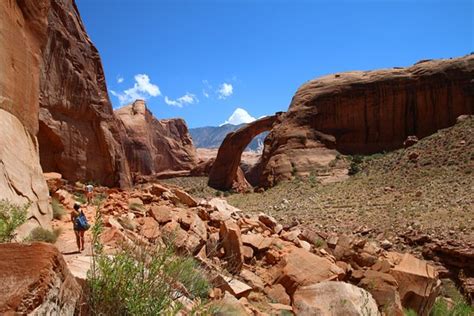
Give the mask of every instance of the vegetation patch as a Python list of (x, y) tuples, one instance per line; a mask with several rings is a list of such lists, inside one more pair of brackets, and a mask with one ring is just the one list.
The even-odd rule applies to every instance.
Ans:
[(67, 214), (63, 206), (56, 198), (52, 198), (51, 204), (53, 212), (53, 218), (59, 220), (61, 219), (61, 217)]
[(26, 222), (27, 218), (27, 214), (30, 204), (21, 205), (13, 203), (3, 198), (0, 202), (0, 243), (9, 242), (13, 240), (15, 236), (15, 230), (21, 225)]
[(61, 233), (61, 229), (56, 229), (52, 231), (41, 227), (36, 227), (36, 228), (32, 230), (30, 234), (27, 238), (26, 241), (31, 242), (36, 241), (41, 242), (45, 242), (53, 244), (57, 241), (57, 239)]

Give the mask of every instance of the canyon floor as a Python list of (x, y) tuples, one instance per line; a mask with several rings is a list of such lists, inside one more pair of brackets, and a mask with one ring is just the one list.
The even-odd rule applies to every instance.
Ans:
[[(351, 159), (353, 170), (358, 172), (345, 181), (323, 185), (317, 182), (315, 175), (308, 178), (298, 178), (282, 183), (261, 193), (236, 194), (224, 193), (229, 203), (247, 212), (254, 213), (264, 212), (270, 214), (283, 223), (290, 225), (297, 223), (326, 232), (349, 233), (359, 233), (370, 238), (387, 239), (401, 249), (407, 247), (402, 238), (413, 233), (424, 233), (430, 238), (451, 239), (474, 243), (474, 141), (472, 136), (474, 131), (474, 119), (469, 118), (453, 126), (425, 138), (409, 148), (362, 157), (343, 156), (339, 159)], [(167, 183), (179, 185), (195, 196), (208, 197), (219, 195), (219, 192), (209, 188), (205, 177), (168, 179)]]

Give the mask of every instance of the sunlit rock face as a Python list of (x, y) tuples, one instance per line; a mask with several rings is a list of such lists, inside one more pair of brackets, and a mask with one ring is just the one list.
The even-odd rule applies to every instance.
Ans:
[(422, 61), (410, 67), (365, 71), (350, 72), (330, 75), (312, 80), (301, 86), (294, 96), (288, 110), (283, 116), (279, 125), (275, 126), (267, 137), (262, 159), (260, 185), (271, 186), (281, 180), (291, 178), (293, 173), (308, 173), (317, 165), (327, 165), (336, 157), (334, 149), (339, 152), (351, 154), (368, 154), (402, 147), (408, 136), (415, 135), (420, 138), (430, 135), (440, 129), (453, 125), (459, 115), (474, 113), (474, 54), (465, 57), (441, 60)]

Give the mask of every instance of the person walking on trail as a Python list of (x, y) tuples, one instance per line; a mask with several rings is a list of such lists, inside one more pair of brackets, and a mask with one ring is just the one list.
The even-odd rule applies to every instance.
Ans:
[(92, 201), (93, 196), (93, 192), (94, 188), (92, 184), (88, 184), (86, 187), (86, 196), (88, 205), (90, 205)]
[(87, 219), (84, 213), (81, 208), (80, 204), (76, 202), (74, 205), (73, 210), (71, 214), (71, 220), (73, 224), (74, 234), (75, 232), (77, 246), (79, 251), (80, 252), (84, 250), (84, 234), (87, 229), (89, 229), (89, 225), (87, 221)]

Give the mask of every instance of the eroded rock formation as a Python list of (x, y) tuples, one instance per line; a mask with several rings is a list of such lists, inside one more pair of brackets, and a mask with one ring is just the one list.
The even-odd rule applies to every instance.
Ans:
[(34, 226), (40, 225), (48, 227), (52, 216), (48, 201), (48, 190), (39, 161), (38, 146), (36, 135), (38, 130), (39, 92), (39, 78), (40, 60), (43, 44), (46, 39), (47, 21), (47, 15), (49, 8), (49, 1), (0, 1), (0, 171), (0, 199), (7, 199), (18, 204), (32, 203), (29, 210), (29, 219), (22, 232), (26, 233)]
[(255, 121), (235, 131), (230, 133), (226, 136), (219, 149), (216, 159), (213, 164), (209, 176), (208, 184), (212, 187), (221, 190), (228, 190), (234, 187), (238, 187), (241, 190), (249, 185), (245, 183), (242, 170), (239, 171), (239, 167), (242, 153), (246, 147), (252, 140), (256, 136), (261, 133), (272, 129), (272, 125), (279, 119), (280, 113), (272, 116), (268, 116)]
[[(264, 186), (271, 186), (283, 179), (291, 178), (294, 173), (301, 174), (310, 172), (317, 165), (328, 165), (335, 157), (335, 149), (342, 153), (355, 154), (368, 154), (402, 147), (408, 136), (414, 135), (421, 138), (454, 124), (458, 115), (474, 113), (474, 54), (460, 58), (420, 62), (408, 68), (398, 68), (370, 71), (357, 71), (330, 75), (310, 81), (299, 88), (292, 100), (288, 111), (281, 118), (282, 123), (274, 127), (266, 140), (262, 161), (262, 173), (259, 183)], [(321, 161), (312, 161), (318, 156)]]
[(157, 120), (147, 108), (144, 100), (136, 100), (134, 103), (121, 108), (115, 111), (115, 115), (123, 125), (126, 132), (122, 140), (125, 148), (127, 158), (132, 172), (143, 175), (147, 175), (185, 170), (189, 171), (195, 167), (197, 163), (197, 159), (196, 152), (185, 121), (181, 119), (175, 119)]
[(70, 272), (60, 252), (52, 245), (44, 243), (35, 243), (30, 245), (14, 243), (10, 244), (0, 244), (0, 281), (2, 285), (0, 289), (0, 315), (24, 315), (28, 314), (39, 315), (73, 315), (80, 298), (82, 290)]
[(122, 132), (114, 116), (107, 92), (105, 79), (100, 57), (96, 48), (88, 37), (74, 1), (68, 0), (50, 0), (51, 6), (48, 16), (47, 42), (42, 57), (42, 64), (40, 82), (41, 100), (40, 98), (39, 131), (38, 138), (40, 146), (41, 165), (46, 172), (52, 171), (61, 173), (66, 180), (79, 181), (93, 180), (104, 185), (124, 187), (130, 185), (130, 175), (124, 151), (120, 141)]

